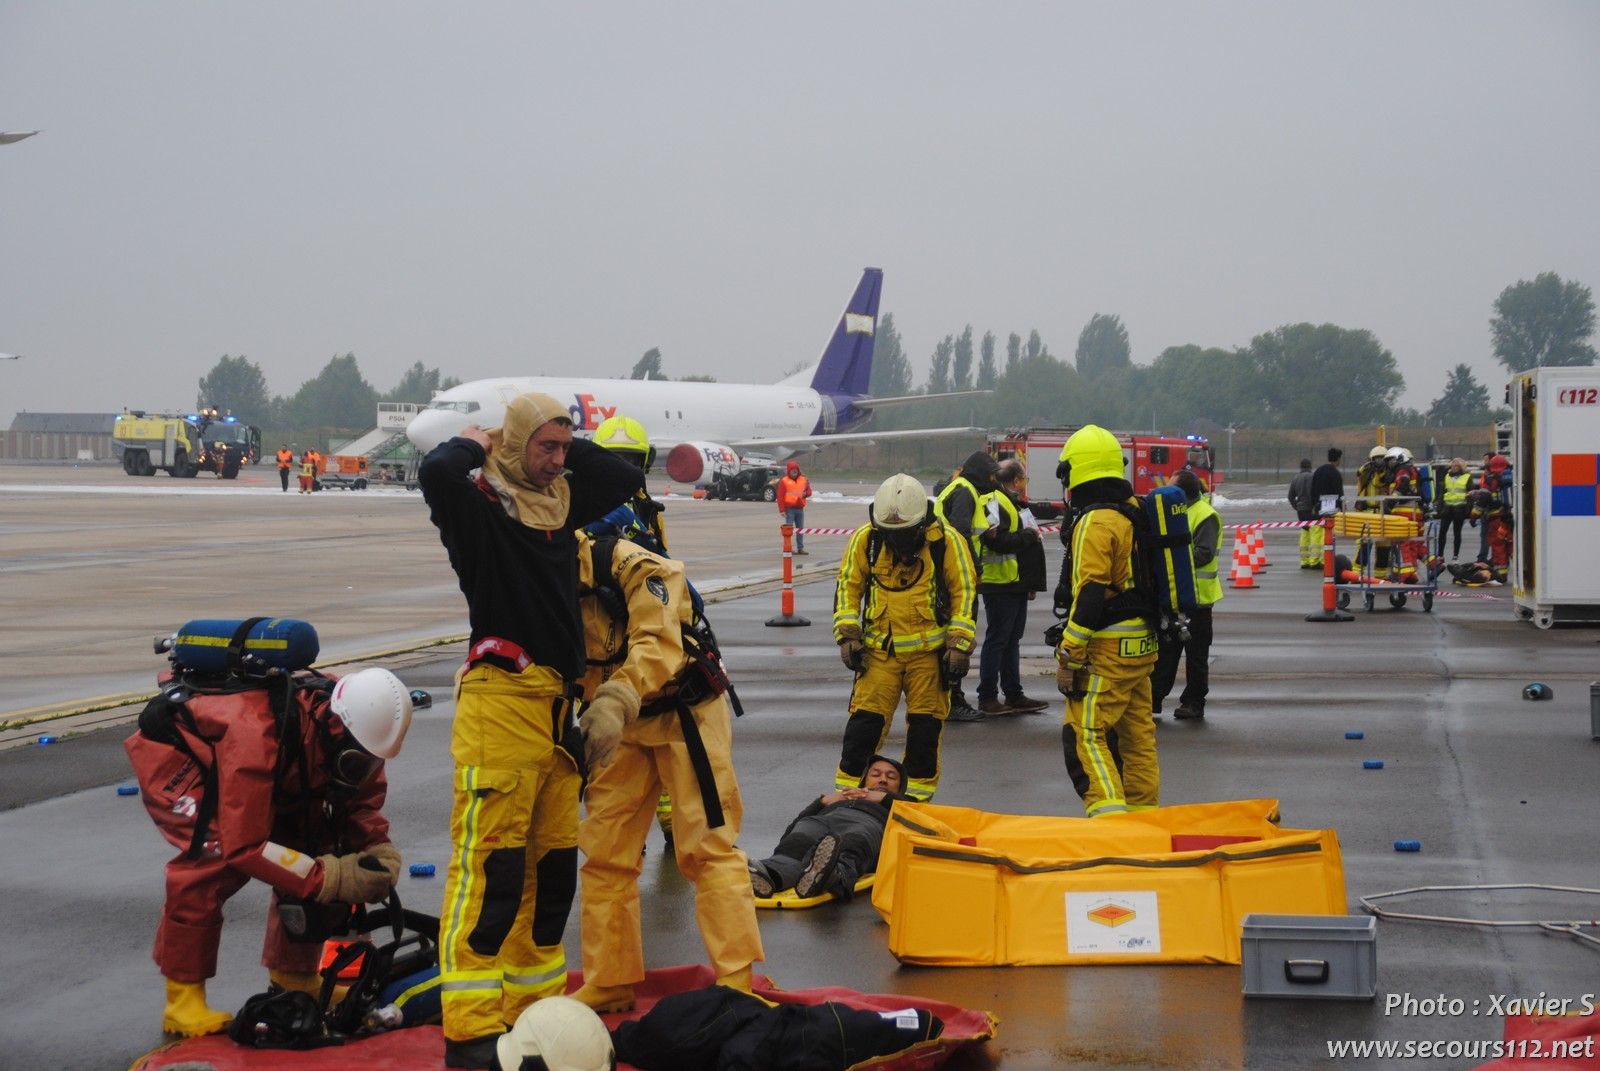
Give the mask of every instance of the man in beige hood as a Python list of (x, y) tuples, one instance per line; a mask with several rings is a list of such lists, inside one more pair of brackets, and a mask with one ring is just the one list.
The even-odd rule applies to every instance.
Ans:
[(495, 1041), (531, 1002), (567, 988), (562, 938), (576, 886), (580, 752), (614, 749), (630, 712), (614, 704), (594, 702), (573, 725), (573, 684), (584, 671), (583, 631), (578, 617), (576, 531), (632, 497), (644, 484), (641, 470), (574, 434), (571, 416), (559, 400), (534, 393), (511, 401), (500, 429), (472, 427), (432, 450), (419, 467), (418, 480), (467, 602), (471, 632), (468, 659), (460, 674), (451, 743), (453, 763), (452, 850), (444, 893), (439, 945), (446, 1067), (490, 1068)]

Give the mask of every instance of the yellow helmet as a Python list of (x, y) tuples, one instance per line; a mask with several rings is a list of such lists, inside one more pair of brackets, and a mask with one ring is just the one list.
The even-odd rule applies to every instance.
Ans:
[(640, 466), (648, 472), (655, 458), (655, 451), (649, 441), (647, 433), (642, 423), (630, 417), (618, 415), (606, 419), (595, 428), (592, 441), (603, 448), (629, 454), (638, 455)]
[(1064, 481), (1070, 490), (1088, 481), (1105, 478), (1122, 478), (1124, 474), (1124, 459), (1121, 445), (1113, 434), (1101, 427), (1090, 424), (1076, 431), (1065, 443), (1060, 456), (1061, 467), (1057, 472), (1064, 470)]

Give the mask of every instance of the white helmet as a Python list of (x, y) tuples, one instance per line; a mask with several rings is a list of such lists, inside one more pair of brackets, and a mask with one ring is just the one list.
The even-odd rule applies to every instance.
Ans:
[(520, 1071), (525, 1059), (532, 1058), (531, 1066), (550, 1071), (613, 1071), (617, 1063), (611, 1037), (598, 1015), (585, 1004), (566, 996), (549, 996), (537, 1001), (521, 1013), (511, 1030), (500, 1037), (496, 1044), (498, 1066), (504, 1071)]
[(1387, 452), (1387, 457), (1401, 464), (1409, 463), (1411, 459), (1411, 453), (1401, 446), (1393, 446)]
[(1369, 453), (1369, 460), (1376, 459), (1381, 459), (1385, 457), (1387, 453), (1386, 448), (1380, 445), (1375, 445)]
[(870, 515), (871, 522), (877, 528), (891, 530), (911, 528), (925, 523), (928, 511), (928, 498), (920, 482), (908, 474), (897, 473), (884, 481), (875, 493)]
[(387, 760), (398, 755), (412, 718), (412, 700), (403, 683), (389, 670), (369, 667), (339, 679), (333, 689), (329, 705), (361, 747), (371, 754)]

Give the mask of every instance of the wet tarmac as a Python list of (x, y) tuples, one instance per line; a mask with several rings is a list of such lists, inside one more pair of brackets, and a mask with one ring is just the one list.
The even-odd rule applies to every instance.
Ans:
[[(1590, 740), (1589, 681), (1600, 676), (1595, 630), (1538, 630), (1513, 620), (1507, 591), (1478, 591), (1436, 601), (1433, 613), (1382, 608), (1346, 624), (1306, 624), (1319, 599), (1319, 576), (1295, 569), (1292, 531), (1268, 534), (1275, 561), (1254, 592), (1229, 592), (1218, 610), (1206, 720), (1160, 723), (1164, 803), (1263, 797), (1281, 799), (1284, 824), (1338, 830), (1352, 912), (1360, 895), (1423, 885), (1530, 883), (1600, 887), (1600, 831), (1593, 820), (1600, 744)], [(352, 657), (464, 631), (462, 603), (418, 496), (396, 491), (277, 497), (275, 473), (251, 473), (224, 499), (192, 494), (126, 493), (120, 471), (0, 466), (0, 721), (144, 687), (158, 667), (149, 638), (195, 616), (291, 613), (316, 623), (328, 656)], [(886, 949), (887, 928), (866, 901), (802, 912), (762, 914), (767, 973), (785, 988), (832, 984), (934, 997), (996, 1012), (999, 1036), (947, 1065), (956, 1069), (1385, 1066), (1471, 1067), (1482, 1060), (1328, 1060), (1327, 1042), (1349, 1039), (1466, 1041), (1501, 1037), (1502, 1022), (1486, 1010), (1497, 995), (1580, 997), (1600, 991), (1600, 953), (1570, 938), (1533, 932), (1380, 921), (1376, 1002), (1260, 1001), (1241, 997), (1238, 966), (902, 969)], [(161, 981), (147, 954), (162, 898), (161, 867), (169, 853), (136, 800), (113, 790), (129, 780), (120, 745), (126, 725), (73, 734), (71, 722), (43, 721), (10, 730), (15, 747), (0, 754), (0, 902), (8, 909), (0, 994), (0, 1068), (121, 1068), (160, 1040)], [(676, 551), (699, 584), (721, 590), (712, 612), (748, 714), (735, 726), (736, 761), (746, 806), (742, 845), (765, 855), (796, 811), (831, 783), (850, 683), (829, 636), (831, 583), (801, 583), (795, 597), (813, 628), (764, 629), (778, 607), (772, 506), (678, 501), (668, 513)], [(1042, 715), (947, 726), (939, 802), (1013, 813), (1081, 815), (1062, 768), (1059, 704)], [(406, 861), (445, 864), (448, 803), (448, 681), (463, 651), (449, 645), (383, 660), (439, 701), (418, 716), (404, 754), (390, 764), (390, 819)], [(644, 868), (647, 962), (661, 966), (701, 959), (689, 889), (653, 832)], [(235, 1008), (265, 982), (257, 960), (266, 890), (256, 884), (232, 900), (212, 1002)], [(1417, 909), (1451, 915), (1563, 919), (1597, 915), (1594, 897), (1488, 893), (1432, 898)], [(1036, 602), (1024, 651), (1027, 691), (1056, 701)], [(1278, 488), (1251, 488), (1220, 504), (1225, 521), (1284, 518)], [(1464, 999), (1461, 1016), (1385, 1013), (1387, 995), (1438, 996)], [(864, 505), (840, 498), (814, 504), (807, 523), (846, 527), (864, 520)], [(843, 538), (813, 535), (800, 574), (828, 580)], [(402, 879), (407, 904), (435, 911), (443, 879)], [(1520, 688), (1537, 678), (1555, 691), (1551, 702), (1524, 702)], [(1419, 839), (1421, 853), (1396, 853), (1394, 840)], [(868, 488), (821, 485), (856, 499)], [(566, 942), (577, 964), (575, 917)]]

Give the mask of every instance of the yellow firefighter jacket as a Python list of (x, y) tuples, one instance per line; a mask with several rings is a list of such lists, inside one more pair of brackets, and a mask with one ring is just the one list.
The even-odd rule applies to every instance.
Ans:
[(1126, 657), (1143, 657), (1150, 631), (1145, 621), (1136, 616), (1120, 621), (1108, 620), (1116, 613), (1108, 614), (1086, 604), (1084, 589), (1087, 584), (1098, 584), (1103, 590), (1102, 606), (1133, 585), (1132, 555), (1137, 551), (1131, 522), (1115, 509), (1092, 509), (1081, 515), (1072, 533), (1072, 609), (1066, 623), (1060, 649), (1070, 663), (1082, 663), (1090, 640), (1134, 641), (1126, 652)]
[[(898, 564), (884, 539), (874, 562), (869, 562), (868, 544), (874, 526), (865, 524), (852, 534), (841, 563), (835, 596), (834, 641), (859, 637), (868, 647), (899, 654), (942, 649), (948, 645), (970, 651), (976, 634), (973, 613), (976, 574), (966, 538), (947, 538), (944, 526), (936, 521), (928, 525), (925, 543), (912, 563)], [(949, 608), (948, 624), (940, 624), (935, 606), (939, 588), (934, 576), (935, 560), (931, 545), (943, 543), (942, 570)]]
[(616, 540), (612, 558), (612, 575), (626, 602), (626, 618), (618, 618), (595, 591), (592, 539), (580, 534), (578, 561), (579, 598), (587, 663), (580, 685), (584, 700), (590, 699), (598, 685), (614, 676), (621, 676), (646, 703), (664, 695), (692, 661), (684, 646), (683, 629), (691, 623), (692, 608), (682, 563), (658, 556), (626, 540)]

